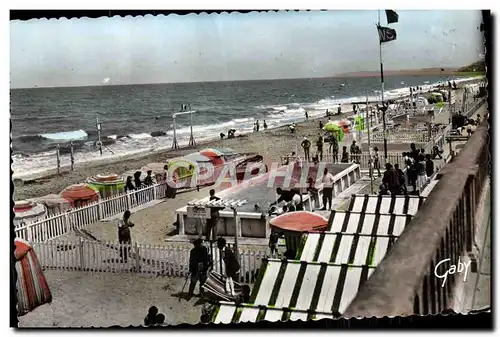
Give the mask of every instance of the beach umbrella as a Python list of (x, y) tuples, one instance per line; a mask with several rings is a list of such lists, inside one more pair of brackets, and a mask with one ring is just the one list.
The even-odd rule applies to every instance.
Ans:
[(341, 142), (344, 136), (344, 129), (335, 122), (328, 122), (323, 128), (323, 130), (333, 133), (336, 137), (338, 142)]
[(52, 295), (41, 266), (33, 249), (27, 241), (17, 238), (15, 240), (15, 266), (17, 277), (16, 285), (17, 305), (17, 315), (22, 316), (42, 305), (52, 301)]
[(307, 211), (296, 211), (282, 214), (270, 220), (270, 225), (279, 229), (284, 230), (303, 232), (318, 231), (323, 231), (327, 228), (328, 224), (328, 219), (316, 213), (311, 212)]
[(49, 194), (44, 196), (36, 198), (31, 199), (33, 202), (43, 204), (47, 210), (47, 214), (52, 215), (63, 213), (70, 210), (72, 206), (70, 202), (66, 199), (56, 194)]
[(305, 211), (297, 211), (293, 212), (285, 213), (270, 220), (270, 225), (273, 231), (284, 233), (286, 246), (287, 250), (297, 251), (300, 246), (303, 232), (317, 232), (326, 230), (328, 226), (328, 219), (316, 213)]
[(47, 211), (45, 206), (43, 204), (34, 202), (32, 201), (27, 200), (23, 201), (19, 201), (15, 202), (14, 209), (13, 209), (15, 214), (14, 219), (14, 225), (20, 225), (23, 223), (30, 223), (40, 221), (45, 219)]
[(116, 174), (112, 174), (106, 175), (98, 174), (98, 175), (90, 177), (87, 180), (88, 185), (95, 190), (97, 190), (102, 198), (106, 198), (121, 194), (124, 192), (125, 186), (125, 180), (120, 176)]
[(181, 157), (188, 161), (194, 163), (192, 164), (201, 163), (207, 163), (211, 162), (211, 159), (208, 157), (203, 155), (198, 152), (194, 152), (183, 157)]
[(200, 154), (208, 158), (210, 158), (211, 162), (216, 166), (221, 166), (225, 163), (222, 153), (219, 152), (213, 149), (207, 149), (200, 151)]
[(90, 184), (77, 184), (69, 186), (63, 190), (60, 194), (63, 198), (67, 199), (73, 206), (73, 207), (77, 207), (85, 205), (97, 201), (99, 198), (99, 192), (89, 185)]
[(219, 152), (220, 153), (225, 156), (233, 156), (238, 154), (237, 152), (232, 149), (228, 148), (222, 148), (214, 147), (210, 149), (212, 149)]

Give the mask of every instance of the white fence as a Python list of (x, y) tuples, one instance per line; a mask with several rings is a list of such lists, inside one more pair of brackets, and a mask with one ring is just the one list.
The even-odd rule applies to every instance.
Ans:
[[(45, 270), (61, 270), (124, 273), (136, 273), (144, 275), (183, 277), (189, 272), (189, 257), (192, 246), (187, 244), (175, 243), (168, 245), (155, 245), (139, 244), (125, 245), (114, 242), (108, 242), (90, 241), (82, 239), (76, 242), (54, 240), (46, 242), (36, 242), (32, 244), (42, 267)], [(255, 282), (263, 258), (267, 257), (267, 247), (250, 247), (240, 246), (239, 250), (240, 262), (241, 267), (238, 282), (251, 283)], [(219, 249), (210, 249), (213, 263), (213, 270), (224, 273), (224, 265), (221, 261)], [(127, 253), (128, 257), (127, 262), (121, 262), (120, 253)]]
[(30, 241), (34, 241), (38, 242), (50, 240), (65, 234), (75, 229), (79, 229), (91, 224), (123, 212), (126, 210), (145, 204), (154, 200), (163, 198), (165, 195), (166, 183), (164, 182), (134, 191), (105, 199), (100, 199), (93, 203), (59, 214), (52, 216), (40, 221), (31, 223), (24, 223), (15, 227), (15, 236)]

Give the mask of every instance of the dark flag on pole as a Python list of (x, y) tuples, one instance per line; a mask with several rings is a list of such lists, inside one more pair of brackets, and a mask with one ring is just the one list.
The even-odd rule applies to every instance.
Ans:
[(396, 30), (391, 28), (385, 27), (384, 27), (377, 25), (380, 41), (381, 44), (395, 40), (396, 40), (397, 36), (396, 34)]
[(399, 18), (399, 15), (393, 10), (385, 10), (387, 19), (387, 23), (389, 24), (393, 23), (397, 23)]

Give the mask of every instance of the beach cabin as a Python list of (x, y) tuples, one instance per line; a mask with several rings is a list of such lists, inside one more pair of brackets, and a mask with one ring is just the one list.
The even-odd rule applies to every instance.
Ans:
[(47, 215), (49, 216), (63, 213), (69, 211), (72, 207), (71, 203), (66, 199), (56, 194), (51, 194), (40, 197), (31, 199), (33, 202), (41, 204), (45, 206), (47, 210)]
[(24, 224), (37, 222), (41, 221), (45, 219), (47, 214), (47, 209), (43, 204), (34, 202), (34, 201), (25, 200), (25, 201), (16, 201), (13, 209), (15, 214), (13, 221), (15, 226), (20, 226)]
[(100, 197), (98, 191), (93, 188), (87, 184), (76, 184), (68, 187), (63, 190), (60, 194), (61, 196), (69, 201), (73, 207), (81, 207), (92, 203), (98, 201)]
[(98, 175), (90, 177), (87, 180), (88, 186), (95, 190), (100, 194), (101, 198), (107, 198), (119, 195), (124, 193), (125, 185), (125, 180), (121, 177), (116, 174), (102, 175), (98, 174)]
[(30, 244), (22, 239), (16, 238), (14, 242), (15, 244), (15, 250), (14, 254), (16, 259), (15, 266), (17, 277), (16, 285), (17, 305), (17, 316), (23, 316), (41, 305), (52, 302), (52, 295), (49, 286), (35, 252)]

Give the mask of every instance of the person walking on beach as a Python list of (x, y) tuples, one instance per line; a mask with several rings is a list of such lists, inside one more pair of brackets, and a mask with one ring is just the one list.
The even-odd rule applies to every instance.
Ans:
[(188, 301), (192, 296), (197, 282), (199, 282), (200, 296), (201, 298), (203, 295), (203, 286), (207, 278), (207, 274), (209, 267), (209, 259), (210, 261), (208, 250), (204, 245), (203, 247), (203, 241), (200, 239), (196, 239), (193, 243), (193, 247), (190, 252), (189, 264), (190, 282), (188, 294)]
[(349, 154), (347, 150), (347, 146), (343, 146), (343, 151), (341, 157), (341, 163), (348, 163), (349, 161)]
[(226, 277), (226, 292), (232, 296), (236, 295), (235, 294), (234, 285), (233, 279), (237, 277), (237, 276), (240, 271), (240, 264), (232, 250), (226, 245), (226, 240), (223, 238), (219, 238), (217, 241), (217, 246), (221, 253), (220, 255), (225, 265)]
[(332, 132), (329, 138), (329, 151), (332, 155), (334, 164), (335, 163), (338, 162), (338, 153), (339, 147), (337, 137), (335, 132)]
[(264, 119), (263, 124), (264, 130), (267, 130), (267, 126), (268, 127), (266, 122)]
[(306, 109), (305, 113), (305, 117), (307, 121), (309, 117), (308, 115), (308, 111)]
[(377, 170), (378, 174), (378, 177), (381, 177), (380, 166), (380, 160), (379, 151), (378, 147), (374, 147), (373, 162), (374, 166), (374, 170)]
[(401, 168), (400, 169), (399, 164), (396, 163), (394, 166), (394, 170), (396, 171), (397, 176), (399, 180), (399, 184), (401, 189), (404, 194), (407, 194), (407, 190), (406, 183), (405, 174)]
[(319, 193), (318, 189), (315, 185), (315, 182), (313, 178), (311, 177), (309, 177), (307, 183), (308, 181), (307, 191), (311, 198), (311, 199), (314, 203), (314, 209), (319, 208)]
[(431, 158), (431, 155), (427, 154), (426, 156), (425, 154), (425, 168), (427, 177), (429, 178), (433, 175), (434, 171), (434, 163)]
[(395, 170), (394, 169), (392, 164), (388, 163), (386, 163), (386, 171), (385, 171), (383, 176), (382, 183), (387, 186), (392, 195), (396, 195), (400, 194), (400, 187), (399, 178)]
[(310, 149), (311, 143), (305, 136), (302, 142), (301, 141), (301, 146), (304, 150), (304, 153), (306, 162), (309, 162), (310, 160)]
[(153, 179), (151, 175), (152, 174), (152, 170), (148, 170), (147, 173), (147, 174), (144, 180), (144, 184), (145, 186), (149, 186), (153, 185)]
[(134, 191), (135, 189), (135, 187), (132, 181), (132, 177), (131, 176), (127, 176), (126, 180), (125, 191), (129, 193)]
[(134, 174), (134, 179), (135, 187), (136, 189), (140, 189), (142, 187), (142, 183), (140, 178), (141, 174), (141, 172), (140, 171), (136, 171)]
[[(329, 172), (327, 168), (326, 169), (325, 167), (322, 181), (323, 185), (323, 208), (320, 210), (331, 210), (332, 204), (333, 187), (334, 179), (333, 175)], [(327, 206), (327, 202), (328, 204), (328, 209)]]
[(256, 131), (258, 132), (260, 127), (259, 120), (257, 120), (256, 123)]
[[(211, 214), (210, 218), (206, 220), (206, 240), (211, 242), (211, 238), (214, 242), (216, 240), (217, 232), (217, 226), (219, 218), (219, 211), (224, 207), (220, 208), (216, 207), (211, 207), (210, 210)], [(215, 195), (215, 191), (216, 190), (212, 189), (209, 192), (209, 201), (217, 201), (221, 200), (220, 198)]]
[(338, 111), (338, 115), (341, 115), (341, 105), (339, 105), (338, 108), (337, 113)]
[(354, 162), (359, 164), (360, 162), (360, 157), (361, 151), (355, 140), (353, 140), (350, 148), (351, 158)]
[[(131, 237), (130, 228), (134, 227), (134, 223), (130, 220), (131, 214), (130, 210), (126, 210), (123, 215), (122, 219), (118, 220), (118, 237), (120, 245), (131, 245)], [(120, 262), (127, 264), (130, 247), (120, 247)]]
[(319, 124), (319, 129), (322, 130), (324, 125), (323, 124), (323, 123), (320, 119)]
[(317, 157), (318, 155), (321, 162), (323, 159), (323, 137), (320, 135), (318, 139), (316, 144), (317, 148)]

